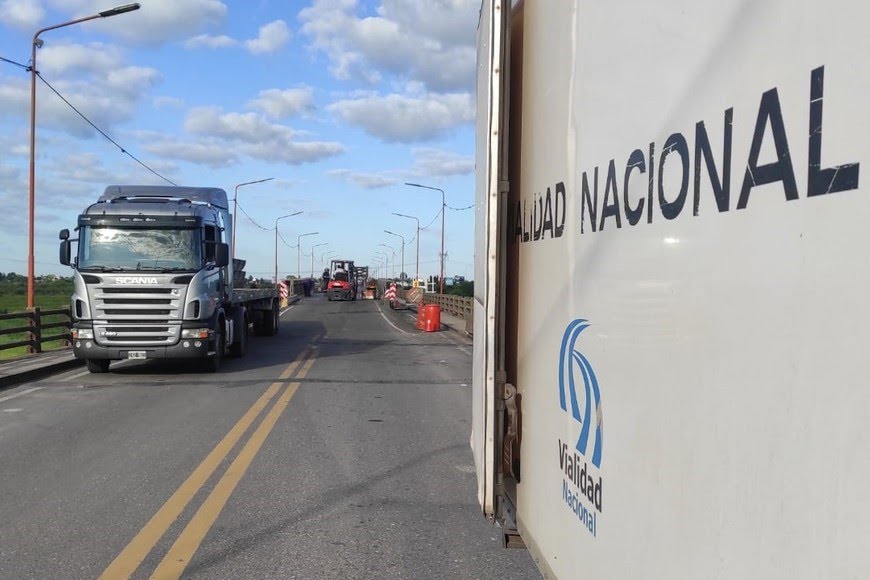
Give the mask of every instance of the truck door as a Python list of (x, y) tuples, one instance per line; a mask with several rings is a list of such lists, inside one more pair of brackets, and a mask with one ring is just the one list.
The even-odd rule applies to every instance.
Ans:
[(502, 278), (504, 270), (504, 218), (507, 209), (506, 192), (507, 176), (505, 159), (507, 141), (505, 117), (507, 112), (506, 57), (510, 4), (502, 0), (483, 0), (480, 13), (477, 48), (477, 95), (475, 232), (474, 295), (473, 415), (471, 445), (474, 457), (478, 486), (478, 498), (484, 514), (491, 518), (503, 518), (497, 496), (501, 483), (502, 413), (496, 403), (502, 396), (504, 381), (504, 322), (504, 299)]

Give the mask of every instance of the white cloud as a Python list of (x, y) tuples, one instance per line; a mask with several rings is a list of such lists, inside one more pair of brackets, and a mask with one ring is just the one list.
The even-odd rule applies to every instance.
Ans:
[(216, 35), (201, 34), (188, 39), (184, 44), (185, 48), (191, 49), (204, 48), (208, 48), (212, 49), (232, 47), (237, 45), (238, 41), (226, 35)]
[[(133, 118), (137, 112), (141, 100), (147, 97), (148, 90), (161, 78), (155, 69), (143, 67), (126, 66), (105, 70), (93, 70), (84, 74), (71, 72), (79, 66), (75, 61), (62, 60), (46, 67), (39, 66), (44, 71), (66, 71), (67, 77), (58, 72), (44, 75), (47, 81), (76, 108), (103, 130), (111, 131), (113, 125)], [(95, 131), (43, 83), (37, 83), (37, 118), (40, 130), (60, 130), (79, 137), (87, 137), (96, 135)], [(28, 80), (9, 78), (0, 83), (0, 117), (6, 116), (24, 119), (30, 114), (30, 89)]]
[(386, 187), (399, 184), (401, 181), (399, 177), (392, 176), (387, 173), (374, 173), (358, 172), (347, 169), (330, 170), (327, 174), (333, 177), (345, 180), (367, 189), (374, 189)]
[(344, 146), (335, 142), (297, 141), (297, 131), (284, 125), (268, 122), (263, 115), (255, 113), (225, 113), (215, 107), (200, 107), (190, 111), (185, 121), (185, 128), (188, 132), (210, 138), (218, 138), (233, 143), (232, 147), (254, 158), (269, 161), (280, 161), (292, 164), (296, 164), (313, 161), (333, 156), (344, 151)]
[(183, 99), (177, 97), (167, 96), (156, 96), (152, 101), (153, 106), (156, 108), (180, 108), (184, 106), (185, 102)]
[(83, 72), (102, 74), (121, 66), (123, 59), (122, 51), (117, 47), (101, 43), (78, 44), (64, 43), (53, 43), (49, 41), (37, 53), (37, 69), (48, 78), (64, 73)]
[(350, 0), (315, 0), (312, 6), (301, 11), (299, 17), (303, 24), (302, 30), (310, 38), (313, 47), (327, 54), (332, 63), (331, 72), (339, 79), (357, 78), (370, 82), (380, 82), (382, 70), (404, 79), (422, 81), (430, 90), (443, 91), (472, 90), (476, 58), (475, 45), (479, 0), (383, 0), (377, 10), (377, 16), (357, 17), (354, 12), (358, 9), (357, 2)]
[[(45, 80), (86, 116), (102, 129), (110, 131), (114, 124), (132, 119), (136, 113), (142, 100), (147, 98), (148, 92), (160, 79), (160, 73), (154, 68), (125, 65), (123, 54), (117, 47), (96, 43), (84, 45), (72, 44), (48, 45), (40, 51), (37, 66)], [(63, 131), (81, 137), (94, 136), (96, 132), (43, 83), (37, 82), (37, 117), (40, 133), (45, 129)], [(25, 78), (0, 78), (0, 118), (5, 116), (26, 119), (29, 114), (29, 83)]]
[(314, 94), (311, 86), (287, 89), (269, 89), (260, 91), (257, 98), (249, 102), (248, 106), (262, 111), (271, 118), (281, 119), (290, 117), (299, 113), (309, 111), (314, 108)]
[(30, 30), (35, 29), (46, 13), (38, 0), (2, 0), (0, 3), (0, 22), (15, 27)]
[(475, 117), (475, 106), (470, 94), (458, 93), (457, 94), (410, 96), (395, 94), (383, 96), (365, 96), (354, 99), (342, 100), (329, 105), (327, 109), (338, 115), (344, 122), (360, 127), (370, 134), (386, 141), (399, 142), (411, 142), (429, 140), (439, 137), (461, 125), (473, 121)]
[(238, 156), (228, 149), (225, 144), (217, 141), (207, 141), (199, 140), (191, 142), (181, 142), (164, 138), (151, 139), (145, 147), (148, 152), (165, 158), (185, 161), (214, 168), (224, 167), (238, 163)]
[(296, 133), (292, 129), (283, 125), (269, 123), (263, 116), (256, 113), (237, 113), (233, 112), (225, 113), (216, 107), (199, 107), (191, 110), (185, 121), (185, 129), (191, 133), (238, 140), (250, 143), (258, 143), (262, 141), (285, 140), (290, 141)]
[[(84, 24), (84, 26), (92, 26), (107, 34), (130, 43), (153, 45), (190, 38), (191, 35), (223, 23), (227, 12), (227, 6), (221, 0), (173, 0), (153, 1), (143, 2), (139, 10)], [(51, 0), (51, 4), (73, 16), (92, 14), (106, 9), (106, 0)]]
[(290, 38), (290, 31), (286, 23), (282, 20), (277, 20), (260, 27), (258, 37), (245, 41), (245, 47), (253, 54), (259, 54), (275, 52), (287, 44)]
[(0, 165), (0, 184), (7, 185), (11, 183), (17, 184), (22, 171), (17, 167), (4, 165)]
[(475, 168), (475, 162), (472, 157), (460, 155), (454, 152), (428, 148), (414, 149), (415, 161), (413, 172), (417, 175), (424, 176), (442, 176), (465, 175), (473, 173)]

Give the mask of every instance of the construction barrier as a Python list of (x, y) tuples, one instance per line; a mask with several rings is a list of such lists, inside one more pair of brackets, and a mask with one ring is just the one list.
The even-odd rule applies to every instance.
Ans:
[(441, 330), (440, 311), (440, 306), (437, 304), (425, 304), (418, 307), (417, 328), (426, 332), (433, 332)]
[(278, 290), (280, 299), (280, 303), (281, 307), (286, 307), (288, 304), (288, 290), (287, 285), (285, 281), (278, 281)]

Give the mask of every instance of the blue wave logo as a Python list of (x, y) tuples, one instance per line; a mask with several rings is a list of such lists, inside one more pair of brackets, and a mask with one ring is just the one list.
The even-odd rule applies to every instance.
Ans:
[[(569, 400), (573, 418), (581, 424), (581, 431), (575, 449), (586, 457), (593, 419), (595, 423), (594, 440), (591, 462), (596, 467), (600, 467), (602, 451), (602, 427), (603, 421), (598, 380), (587, 358), (577, 350), (576, 343), (581, 333), (590, 326), (586, 319), (577, 319), (569, 324), (563, 336), (560, 349), (559, 384), (559, 394), (561, 409), (567, 412)], [(577, 393), (577, 376), (582, 377), (585, 399), (582, 415)], [(592, 407), (594, 401), (594, 416)]]

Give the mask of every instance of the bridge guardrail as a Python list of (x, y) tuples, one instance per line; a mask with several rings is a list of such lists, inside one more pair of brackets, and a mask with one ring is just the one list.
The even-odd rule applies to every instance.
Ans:
[[(69, 308), (51, 309), (35, 308), (29, 311), (0, 314), (0, 321), (23, 320), (25, 325), (19, 326), (0, 328), (0, 336), (7, 335), (24, 335), (24, 339), (0, 343), (0, 351), (26, 346), (28, 353), (40, 353), (44, 351), (43, 345), (50, 342), (63, 341), (65, 346), (71, 346), (71, 329), (72, 319)], [(52, 334), (45, 332), (45, 330), (63, 329), (62, 333)]]
[(468, 297), (440, 294), (423, 294), (423, 303), (431, 303), (438, 304), (444, 312), (469, 320), (473, 318), (473, 299)]

